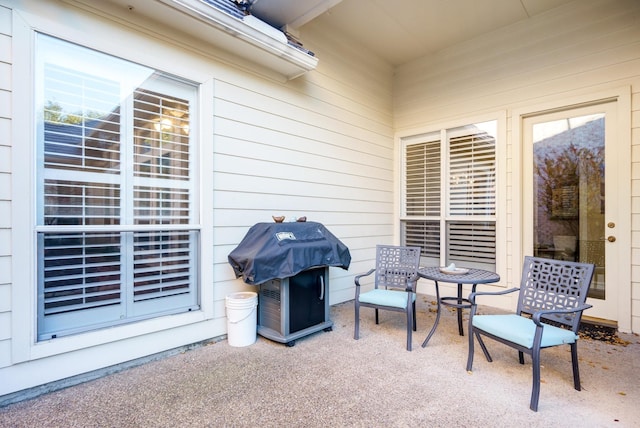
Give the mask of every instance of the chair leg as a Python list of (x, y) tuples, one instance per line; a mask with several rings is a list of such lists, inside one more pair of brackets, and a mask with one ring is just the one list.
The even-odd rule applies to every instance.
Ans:
[(540, 347), (534, 345), (532, 352), (532, 391), (530, 403), (530, 409), (537, 412), (540, 392)]
[(412, 350), (412, 332), (413, 328), (411, 328), (415, 325), (414, 322), (413, 311), (411, 310), (407, 310), (407, 328), (406, 326), (407, 332), (407, 350), (410, 351)]
[(581, 386), (579, 370), (578, 362), (577, 347), (577, 342), (570, 345), (571, 349), (572, 363), (573, 370), (574, 386), (575, 390), (581, 391)]
[(359, 303), (356, 301), (354, 305), (355, 307), (355, 319), (354, 326), (355, 324), (354, 331), (354, 339), (357, 340), (359, 339)]
[(472, 371), (472, 367), (474, 355), (474, 335), (477, 340), (488, 362), (492, 362), (492, 359), (480, 334), (476, 330), (475, 332), (473, 327), (470, 322), (468, 336), (469, 334), (469, 349), (467, 365), (467, 371)]
[(519, 350), (518, 356), (519, 354), (519, 362), (520, 364), (524, 364), (524, 353), (520, 351)]
[(488, 362), (492, 362), (492, 359), (480, 334), (476, 332), (476, 336), (478, 341), (485, 356)]
[(415, 300), (412, 305), (413, 315), (413, 331), (417, 331), (417, 327), (416, 312), (416, 305)]
[(469, 339), (468, 352), (468, 356), (466, 368), (467, 372), (471, 372), (472, 371), (472, 367), (474, 355), (474, 333), (473, 328), (470, 324), (468, 335)]
[(379, 313), (378, 309), (375, 309), (375, 323), (378, 324), (379, 324)]

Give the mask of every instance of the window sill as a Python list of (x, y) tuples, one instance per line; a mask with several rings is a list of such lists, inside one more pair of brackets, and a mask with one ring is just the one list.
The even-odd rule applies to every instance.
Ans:
[(89, 332), (42, 341), (32, 344), (28, 360), (33, 360), (85, 349), (106, 344), (125, 341), (132, 338), (162, 333), (173, 329), (205, 322), (211, 321), (204, 311), (200, 310), (175, 315), (171, 315), (130, 323), (115, 327), (96, 330)]

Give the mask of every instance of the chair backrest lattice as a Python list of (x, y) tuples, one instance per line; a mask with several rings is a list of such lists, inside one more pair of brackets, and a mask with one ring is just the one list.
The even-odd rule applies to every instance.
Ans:
[[(407, 289), (408, 281), (410, 278), (417, 279), (417, 272), (420, 262), (420, 247), (392, 246), (378, 245), (376, 255), (376, 269), (375, 284), (376, 288), (396, 288)], [(413, 287), (416, 286), (414, 281)]]
[[(585, 303), (594, 270), (594, 264), (539, 258), (528, 256), (525, 259), (522, 275), (517, 312), (521, 313), (530, 314), (538, 310), (573, 309)], [(581, 315), (574, 314), (552, 314), (542, 317), (546, 320), (570, 327), (576, 333), (578, 329)]]

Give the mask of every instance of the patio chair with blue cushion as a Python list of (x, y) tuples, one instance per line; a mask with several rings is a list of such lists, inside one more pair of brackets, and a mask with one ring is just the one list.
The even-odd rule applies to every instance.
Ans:
[[(483, 341), (482, 336), (491, 338), (518, 350), (520, 364), (524, 364), (524, 353), (531, 355), (532, 361), (533, 383), (530, 404), (530, 409), (537, 412), (540, 390), (540, 349), (563, 345), (570, 345), (573, 371), (574, 389), (581, 390), (577, 351), (578, 331), (583, 311), (592, 306), (585, 303), (594, 272), (594, 264), (540, 258), (525, 256), (520, 288), (515, 288), (499, 292), (481, 292), (471, 293), (469, 297), (471, 304), (469, 324), (469, 349), (467, 365), (467, 371), (471, 372), (474, 355), (474, 337), (477, 339), (488, 361), (493, 361)], [(519, 290), (518, 304), (515, 314), (477, 315), (477, 297), (487, 295), (498, 295), (510, 293)]]
[[(420, 260), (420, 247), (378, 245), (376, 249), (376, 268), (355, 277), (355, 328), (354, 339), (359, 339), (359, 319), (360, 307), (369, 307), (375, 309), (375, 322), (379, 325), (379, 309), (406, 313), (407, 323), (407, 350), (412, 351), (412, 329), (416, 332), (416, 311), (415, 306), (416, 294), (416, 286), (418, 279), (418, 271)], [(361, 292), (361, 279), (374, 273), (374, 289), (366, 292)]]

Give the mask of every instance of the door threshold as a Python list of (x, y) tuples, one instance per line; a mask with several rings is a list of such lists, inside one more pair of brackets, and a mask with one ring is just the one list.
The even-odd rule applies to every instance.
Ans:
[(587, 316), (583, 315), (581, 319), (581, 324), (584, 324), (592, 326), (600, 326), (610, 328), (617, 330), (618, 326), (617, 321), (609, 320), (601, 318)]

